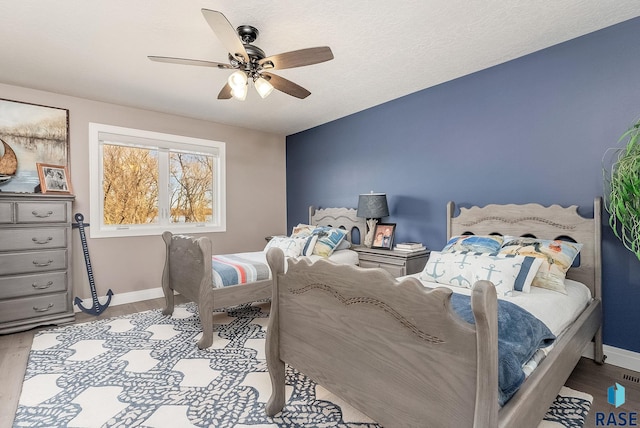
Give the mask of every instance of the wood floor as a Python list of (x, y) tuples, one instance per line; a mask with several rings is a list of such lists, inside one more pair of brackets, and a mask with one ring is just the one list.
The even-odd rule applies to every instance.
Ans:
[[(617, 415), (621, 412), (636, 412), (640, 414), (640, 373), (631, 371), (607, 364), (601, 366), (583, 357), (566, 383), (568, 387), (591, 394), (594, 399), (585, 428), (596, 428), (596, 412), (604, 412), (606, 421), (611, 411)], [(41, 329), (34, 329), (29, 331), (6, 335), (0, 335), (0, 428), (11, 427), (21, 391), (21, 387), (34, 334)], [(78, 312), (76, 318), (76, 323), (111, 317), (164, 307), (164, 299), (155, 299), (146, 301), (111, 307), (97, 317)], [(626, 403), (617, 409), (607, 403), (607, 388), (617, 382), (626, 388)], [(176, 304), (184, 302), (184, 297), (177, 295)], [(640, 415), (636, 423), (640, 426)], [(607, 426), (602, 423), (598, 426)]]

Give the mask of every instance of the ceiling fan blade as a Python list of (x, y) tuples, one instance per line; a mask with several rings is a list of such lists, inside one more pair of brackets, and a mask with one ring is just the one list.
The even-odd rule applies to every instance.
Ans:
[(287, 52), (267, 57), (259, 61), (259, 64), (263, 66), (266, 69), (285, 69), (315, 64), (331, 60), (334, 58), (333, 54), (330, 48), (326, 46), (322, 47), (316, 47)]
[(229, 69), (233, 68), (230, 64), (201, 60), (188, 59), (171, 57), (155, 56), (148, 56), (149, 59), (153, 61), (160, 62), (178, 64), (185, 65), (202, 66), (218, 68), (223, 69)]
[(287, 94), (295, 97), (301, 99), (308, 97), (311, 93), (306, 89), (286, 79), (276, 75), (269, 73), (264, 72), (262, 75), (267, 77), (269, 82), (276, 89)]
[(211, 28), (220, 40), (229, 53), (236, 57), (239, 56), (243, 58), (245, 62), (249, 62), (249, 58), (242, 42), (238, 36), (234, 28), (223, 14), (220, 12), (203, 8), (202, 11), (204, 17)]
[(232, 89), (228, 83), (226, 83), (223, 87), (219, 93), (217, 97), (219, 99), (228, 99), (232, 98)]

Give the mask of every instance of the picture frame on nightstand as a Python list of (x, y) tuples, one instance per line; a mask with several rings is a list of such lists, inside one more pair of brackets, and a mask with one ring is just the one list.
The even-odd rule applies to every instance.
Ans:
[(374, 239), (371, 248), (384, 249), (392, 250), (393, 246), (396, 224), (394, 223), (378, 223), (375, 228), (374, 235)]

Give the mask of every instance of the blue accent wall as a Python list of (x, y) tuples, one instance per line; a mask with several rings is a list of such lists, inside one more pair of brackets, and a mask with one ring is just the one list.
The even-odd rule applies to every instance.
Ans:
[[(450, 199), (461, 205), (485, 205), (491, 203), (528, 203), (578, 205), (582, 214), (591, 215), (594, 198), (603, 194), (602, 157), (609, 147), (619, 147), (618, 139), (640, 116), (640, 17), (482, 71), (406, 96), (303, 132), (287, 137), (287, 202), (288, 227), (307, 220), (308, 205), (357, 207), (358, 194), (371, 191), (387, 193), (391, 215), (383, 221), (397, 223), (396, 240), (422, 241), (433, 250), (443, 248), (446, 237), (446, 204)], [(605, 211), (603, 223), (603, 270), (604, 342), (612, 346), (640, 353), (640, 261), (616, 239), (607, 224), (608, 216)]]

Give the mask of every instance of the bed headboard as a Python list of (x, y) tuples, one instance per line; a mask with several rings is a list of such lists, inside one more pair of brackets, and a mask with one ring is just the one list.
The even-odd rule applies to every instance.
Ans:
[(360, 239), (359, 243), (362, 242), (366, 233), (366, 219), (357, 217), (357, 210), (353, 208), (317, 208), (314, 206), (309, 206), (309, 224), (321, 226), (329, 226), (337, 228), (342, 228), (347, 230), (347, 239), (353, 243), (352, 238), (352, 232), (354, 228), (359, 231)]
[(474, 206), (470, 208), (461, 207), (459, 215), (455, 216), (455, 203), (450, 201), (447, 205), (447, 239), (453, 236), (466, 234), (485, 235), (495, 234), (517, 236), (528, 236), (543, 239), (569, 238), (584, 245), (579, 254), (580, 265), (569, 268), (566, 277), (583, 283), (589, 287), (594, 298), (601, 299), (601, 198), (594, 199), (593, 218), (582, 217), (577, 211), (576, 204), (567, 208), (556, 205), (547, 207), (537, 204), (529, 204), (517, 205), (513, 204), (501, 205), (492, 204), (482, 207)]

